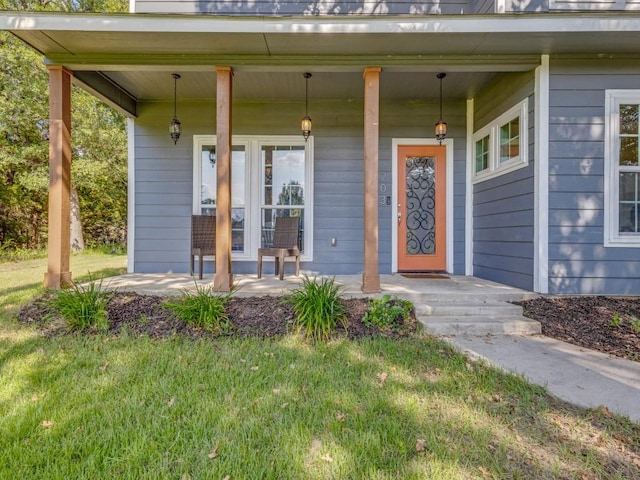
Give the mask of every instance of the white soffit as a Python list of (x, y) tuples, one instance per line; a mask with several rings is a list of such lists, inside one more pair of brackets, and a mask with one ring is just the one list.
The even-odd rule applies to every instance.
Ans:
[(159, 56), (166, 60), (166, 56), (188, 55), (197, 60), (198, 55), (270, 56), (323, 55), (341, 56), (358, 55), (525, 55), (547, 53), (595, 53), (599, 54), (636, 53), (640, 34), (640, 17), (634, 14), (556, 14), (476, 15), (404, 17), (271, 17), (249, 18), (196, 15), (190, 16), (129, 14), (113, 15), (12, 13), (0, 13), (0, 29), (10, 31), (50, 58), (70, 61), (73, 56), (79, 62), (100, 55)]

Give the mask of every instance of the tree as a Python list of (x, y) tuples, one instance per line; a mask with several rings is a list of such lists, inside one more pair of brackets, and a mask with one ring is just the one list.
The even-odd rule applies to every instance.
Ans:
[[(0, 32), (0, 116), (0, 248), (35, 248), (45, 244), (48, 183), (48, 75), (40, 56), (8, 33)], [(77, 195), (79, 211), (84, 225), (83, 232), (89, 244), (124, 243), (126, 235), (126, 144), (125, 120), (121, 115), (75, 86), (72, 92), (72, 178)], [(120, 0), (70, 1), (28, 1), (0, 0), (0, 10), (91, 12), (125, 12), (129, 4)]]

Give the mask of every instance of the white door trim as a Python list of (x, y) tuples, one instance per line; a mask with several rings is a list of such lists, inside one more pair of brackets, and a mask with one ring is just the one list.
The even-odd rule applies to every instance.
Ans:
[[(398, 237), (397, 226), (398, 204), (398, 195), (397, 186), (398, 174), (397, 155), (398, 147), (402, 145), (423, 145), (428, 146), (439, 145), (438, 140), (431, 138), (394, 138), (392, 141), (392, 199), (391, 222), (392, 244), (391, 243), (392, 273), (397, 273), (398, 269)], [(453, 239), (454, 225), (453, 202), (454, 198), (453, 191), (454, 186), (453, 171), (453, 155), (454, 139), (444, 139), (443, 144), (446, 148), (446, 223), (446, 269), (448, 273), (453, 273), (453, 261), (454, 257), (453, 252), (454, 244)]]

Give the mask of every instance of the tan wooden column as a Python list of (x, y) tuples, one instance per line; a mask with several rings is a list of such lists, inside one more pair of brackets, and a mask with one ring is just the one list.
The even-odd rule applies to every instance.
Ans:
[(50, 111), (49, 132), (49, 174), (50, 178), (48, 204), (48, 265), (44, 280), (45, 288), (58, 289), (71, 284), (70, 260), (70, 197), (71, 173), (71, 72), (60, 66), (49, 66), (49, 107)]
[(362, 292), (367, 293), (380, 292), (380, 279), (378, 267), (378, 167), (379, 145), (379, 80), (381, 68), (375, 67), (364, 68), (364, 202), (364, 267), (362, 285)]
[(216, 244), (214, 290), (227, 292), (231, 290), (233, 282), (231, 257), (232, 245), (231, 200), (232, 171), (231, 167), (232, 143), (232, 82), (233, 72), (231, 67), (216, 67), (217, 77), (216, 123), (217, 143), (216, 147), (217, 167), (216, 218)]

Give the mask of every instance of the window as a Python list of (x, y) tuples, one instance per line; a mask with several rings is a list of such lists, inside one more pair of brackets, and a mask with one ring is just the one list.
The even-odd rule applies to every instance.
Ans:
[[(245, 230), (244, 226), (245, 214), (245, 175), (246, 149), (245, 145), (233, 145), (232, 150), (232, 252), (244, 252), (245, 240)], [(200, 157), (201, 178), (200, 187), (200, 204), (194, 213), (199, 213), (209, 215), (216, 215), (216, 190), (217, 186), (216, 149), (215, 144), (200, 144)]]
[[(239, 136), (232, 139), (232, 260), (256, 260), (258, 247), (267, 247), (272, 240), (275, 224), (277, 217), (299, 216), (301, 227), (299, 244), (304, 262), (312, 259), (312, 204), (313, 168), (312, 163), (313, 137), (305, 143), (303, 137), (273, 137)], [(194, 213), (215, 214), (216, 196), (216, 136), (196, 135), (194, 139)]]
[(528, 164), (526, 147), (527, 143), (527, 129), (528, 99), (525, 99), (480, 130), (474, 134), (473, 139), (475, 147), (474, 181), (482, 181), (525, 166)]
[(606, 91), (605, 108), (606, 120), (605, 174), (605, 246), (640, 246), (640, 151), (639, 147), (640, 129), (639, 115), (640, 107), (640, 91), (616, 90)]
[(300, 217), (301, 231), (301, 236), (299, 240), (299, 247), (304, 253), (304, 246), (302, 241), (304, 237), (304, 222), (305, 160), (305, 147), (301, 145), (295, 146), (262, 144), (260, 150), (262, 175), (261, 176), (261, 247), (270, 247), (277, 217)]

